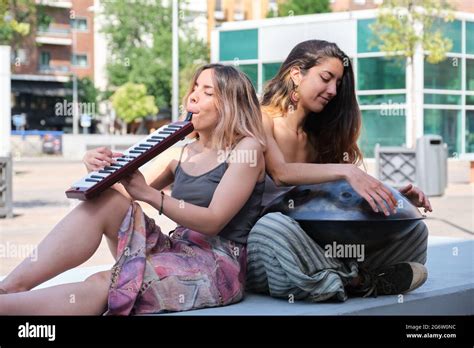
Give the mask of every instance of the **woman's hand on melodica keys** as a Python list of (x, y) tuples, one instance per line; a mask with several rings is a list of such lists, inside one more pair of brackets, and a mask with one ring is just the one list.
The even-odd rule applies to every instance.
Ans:
[(86, 167), (88, 172), (96, 171), (102, 169), (106, 166), (108, 166), (116, 162), (115, 159), (116, 158), (123, 156), (123, 154), (118, 152), (113, 152), (106, 147), (98, 147), (100, 148), (93, 149), (86, 152), (83, 158), (83, 161)]

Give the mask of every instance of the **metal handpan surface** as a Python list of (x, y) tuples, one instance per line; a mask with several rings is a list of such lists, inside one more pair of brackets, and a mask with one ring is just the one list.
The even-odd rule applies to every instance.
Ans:
[(368, 203), (344, 180), (319, 184), (298, 186), (274, 200), (264, 209), (263, 213), (280, 212), (296, 220), (310, 237), (320, 244), (329, 244), (335, 242), (343, 244), (365, 244), (367, 248), (376, 248), (403, 237), (419, 220), (424, 218), (417, 208), (404, 196), (398, 191), (389, 187), (397, 201), (397, 212), (385, 217), (379, 206), (379, 213), (374, 212)]

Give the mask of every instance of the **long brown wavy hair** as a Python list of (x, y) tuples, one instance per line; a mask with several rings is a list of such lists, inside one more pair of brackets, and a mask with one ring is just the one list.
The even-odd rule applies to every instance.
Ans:
[(317, 113), (312, 112), (306, 116), (304, 130), (314, 144), (317, 156), (316, 163), (351, 163), (358, 164), (362, 162), (362, 153), (357, 144), (357, 140), (360, 134), (361, 124), (361, 114), (356, 98), (353, 68), (350, 59), (336, 44), (320, 40), (309, 40), (300, 43), (294, 47), (280, 68), (276, 76), (266, 85), (261, 105), (264, 112), (271, 116), (286, 116), (293, 105), (290, 96), (296, 87), (290, 76), (291, 67), (299, 67), (303, 76), (313, 67), (320, 64), (325, 58), (336, 58), (340, 60), (344, 69), (341, 83), (337, 89), (337, 94), (325, 107), (321, 112)]

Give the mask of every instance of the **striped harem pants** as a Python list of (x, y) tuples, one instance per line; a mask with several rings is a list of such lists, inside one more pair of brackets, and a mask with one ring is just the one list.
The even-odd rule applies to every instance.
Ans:
[(404, 237), (391, 243), (386, 246), (366, 255), (364, 260), (359, 263), (355, 258), (336, 258), (327, 256), (324, 249), (309, 237), (295, 220), (280, 213), (269, 213), (259, 219), (250, 232), (247, 243), (247, 274), (246, 289), (249, 291), (269, 294), (274, 297), (299, 300), (307, 300), (317, 302), (331, 299), (345, 301), (348, 297), (344, 287), (354, 278), (358, 275), (359, 267), (372, 271), (376, 270), (383, 266), (406, 261), (425, 264), (427, 252), (428, 229), (422, 220), (409, 225), (410, 232), (403, 233)]

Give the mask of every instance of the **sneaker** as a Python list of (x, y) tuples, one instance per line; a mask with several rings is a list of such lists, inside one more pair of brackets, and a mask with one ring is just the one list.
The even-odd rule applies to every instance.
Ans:
[(364, 278), (363, 284), (356, 289), (352, 289), (352, 292), (367, 297), (371, 296), (376, 297), (379, 295), (392, 295), (406, 293), (411, 291), (419, 287), (424, 284), (427, 278), (427, 269), (423, 264), (412, 262), (402, 262), (381, 268), (381, 269), (374, 271), (369, 271), (361, 270), (361, 273)]

